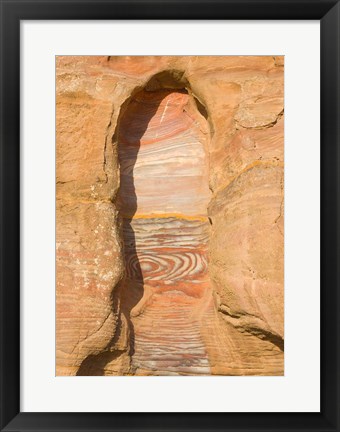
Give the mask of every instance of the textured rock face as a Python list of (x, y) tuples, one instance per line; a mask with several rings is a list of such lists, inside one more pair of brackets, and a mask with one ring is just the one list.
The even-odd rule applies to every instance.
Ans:
[(283, 373), (283, 120), (283, 57), (260, 57), (81, 57), (57, 57), (57, 375), (177, 374), (278, 375)]

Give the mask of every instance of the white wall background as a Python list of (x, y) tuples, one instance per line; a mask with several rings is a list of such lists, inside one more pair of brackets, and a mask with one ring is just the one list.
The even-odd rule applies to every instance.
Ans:
[[(103, 22), (23, 21), (21, 25), (21, 63), (22, 107), (21, 144), (22, 265), (21, 306), (22, 310), (21, 331), (21, 411), (275, 411), (320, 411), (320, 351), (319, 278), (320, 150), (319, 98), (320, 84), (320, 27), (318, 21), (266, 21), (260, 22), (242, 21), (162, 21), (107, 21)], [(285, 377), (55, 377), (55, 55), (150, 55), (285, 55)]]

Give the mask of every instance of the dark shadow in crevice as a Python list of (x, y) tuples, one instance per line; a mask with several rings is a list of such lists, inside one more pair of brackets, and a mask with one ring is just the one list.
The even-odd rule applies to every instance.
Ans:
[(208, 113), (206, 109), (202, 103), (195, 97), (194, 96), (194, 100), (196, 104), (196, 106), (200, 114), (208, 121)]
[[(121, 336), (122, 328), (123, 330), (121, 317), (119, 314), (119, 320), (117, 324), (116, 330), (113, 337), (107, 345), (103, 352), (96, 354), (92, 354), (86, 357), (81, 364), (76, 374), (78, 376), (105, 376), (105, 366), (115, 360), (120, 359), (118, 358), (126, 352), (122, 349), (118, 350), (118, 349), (111, 350), (116, 344)], [(119, 283), (111, 293), (111, 308), (114, 314), (119, 310), (119, 300), (121, 289), (121, 283)]]
[(170, 69), (172, 70), (167, 70), (159, 72), (150, 79), (145, 86), (144, 90), (148, 92), (153, 92), (161, 90), (177, 90), (182, 91), (184, 89), (189, 87), (189, 83), (185, 76), (184, 72), (176, 69)]
[(77, 376), (105, 376), (105, 368), (107, 364), (119, 358), (125, 352), (120, 350), (116, 350), (112, 352), (110, 351), (106, 351), (101, 353), (97, 355), (89, 355), (82, 363), (77, 372)]
[(284, 351), (284, 339), (278, 335), (272, 333), (263, 329), (254, 328), (250, 328), (246, 330), (248, 331), (255, 336), (265, 341), (267, 341), (271, 343), (281, 350), (283, 353)]

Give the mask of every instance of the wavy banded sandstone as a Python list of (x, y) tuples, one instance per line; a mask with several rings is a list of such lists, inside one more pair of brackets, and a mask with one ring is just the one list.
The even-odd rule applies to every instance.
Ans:
[(210, 374), (210, 367), (208, 357), (201, 332), (202, 318), (207, 306), (206, 298), (211, 292), (208, 271), (208, 256), (207, 249), (210, 225), (207, 216), (207, 207), (210, 197), (208, 185), (208, 161), (206, 147), (206, 134), (204, 122), (187, 92), (179, 91), (160, 90), (155, 92), (144, 91), (137, 94), (130, 103), (119, 127), (119, 156), (121, 171), (121, 181), (118, 202), (123, 221), (126, 274), (124, 290), (126, 301), (130, 298), (130, 312), (133, 329), (132, 365), (136, 374)]

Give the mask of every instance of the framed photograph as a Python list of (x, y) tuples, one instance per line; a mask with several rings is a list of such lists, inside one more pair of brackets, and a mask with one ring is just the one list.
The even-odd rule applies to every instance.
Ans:
[(338, 258), (339, 35), (340, 7), (338, 1), (180, 1), (17, 1), (1, 0), (1, 18), (1, 430), (173, 431), (200, 430), (339, 430), (339, 335)]

